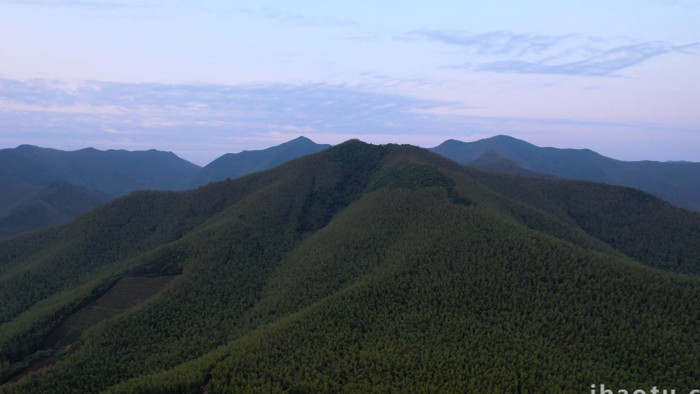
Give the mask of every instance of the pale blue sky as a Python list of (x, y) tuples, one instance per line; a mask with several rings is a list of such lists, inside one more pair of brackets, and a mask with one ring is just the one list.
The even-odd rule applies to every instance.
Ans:
[(544, 146), (590, 148), (617, 159), (700, 160), (700, 0), (579, 1), (351, 1), (182, 1), (0, 0), (0, 149), (26, 143), (62, 149), (77, 149), (82, 147), (168, 150), (202, 165), (224, 153), (263, 148), (303, 135), (321, 143), (337, 143), (352, 137), (375, 143), (397, 142), (433, 147), (449, 137), (467, 141), (505, 133)]

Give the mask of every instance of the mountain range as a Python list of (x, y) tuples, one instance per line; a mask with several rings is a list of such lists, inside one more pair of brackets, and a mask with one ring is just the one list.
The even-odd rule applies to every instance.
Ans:
[(140, 191), (112, 200), (63, 225), (0, 241), (0, 381), (0, 392), (297, 392), (590, 392), (592, 383), (613, 387), (671, 387), (686, 393), (700, 382), (700, 331), (695, 329), (700, 316), (700, 215), (635, 189), (586, 181), (496, 173), (462, 165), (424, 149), (402, 145), (376, 146), (352, 140), (270, 169), (184, 191)]
[(524, 170), (571, 179), (581, 179), (636, 188), (642, 190), (685, 208), (700, 211), (700, 163), (692, 162), (622, 161), (606, 157), (587, 149), (572, 149), (542, 148), (512, 137), (502, 135), (469, 143), (449, 139), (431, 150), (464, 165), (480, 159), (484, 155), (499, 156), (512, 163), (509, 168), (493, 168), (499, 170), (513, 173)]
[(332, 145), (318, 144), (305, 137), (299, 137), (293, 140), (263, 150), (245, 151), (238, 153), (228, 153), (216, 159), (201, 169), (197, 174), (188, 184), (191, 189), (215, 181), (223, 180), (229, 178), (234, 179), (244, 175), (272, 168), (301, 156), (318, 152)]
[(203, 168), (178, 157), (173, 153), (153, 150), (145, 151), (133, 151), (115, 150), (101, 151), (91, 148), (69, 152), (26, 145), (11, 149), (0, 150), (0, 188), (4, 191), (0, 196), (0, 239), (63, 223), (102, 203), (137, 190), (182, 190), (199, 186), (209, 182), (238, 177), (253, 172), (271, 168), (291, 159), (321, 150), (329, 146), (315, 143), (303, 136), (278, 146), (259, 151), (244, 151), (240, 153), (224, 155)]
[(132, 152), (121, 150), (100, 151), (92, 148), (69, 152), (21, 144), (18, 148), (0, 150), (0, 183), (3, 191), (0, 197), (0, 237), (9, 237), (28, 231), (63, 223), (108, 200), (140, 189), (157, 189), (166, 190), (183, 189), (184, 180), (191, 178), (199, 168), (169, 152), (161, 152), (153, 150)]
[[(91, 148), (70, 152), (24, 145), (17, 148), (0, 150), (0, 186), (3, 192), (0, 196), (0, 239), (63, 223), (110, 199), (138, 190), (184, 190), (229, 178), (234, 179), (244, 175), (272, 168), (290, 160), (328, 148), (327, 144), (317, 144), (303, 136), (279, 145), (262, 150), (225, 154), (202, 168), (170, 153), (153, 150), (130, 152), (122, 150), (99, 151)], [(459, 163), (490, 171), (502, 172), (529, 177), (557, 177), (588, 180), (637, 188), (664, 199), (683, 208), (700, 211), (700, 163), (682, 162), (656, 162), (650, 161), (628, 162), (607, 158), (589, 150), (542, 148), (508, 136), (498, 136), (470, 143), (453, 140), (446, 141), (431, 150)], [(60, 199), (50, 197), (61, 195)]]
[(74, 185), (64, 181), (57, 181), (30, 193), (8, 210), (0, 218), (0, 238), (10, 238), (16, 235), (42, 228), (67, 222), (94, 207), (112, 199), (110, 195), (96, 191), (91, 191), (82, 187)]

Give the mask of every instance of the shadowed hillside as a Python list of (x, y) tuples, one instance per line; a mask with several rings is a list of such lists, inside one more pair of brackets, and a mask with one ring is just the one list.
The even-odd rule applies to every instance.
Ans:
[(101, 151), (91, 148), (70, 152), (25, 145), (16, 148), (0, 150), (0, 186), (3, 191), (0, 195), (0, 238), (5, 238), (66, 222), (80, 214), (106, 201), (133, 191), (145, 189), (176, 190), (184, 189), (186, 182), (199, 171), (199, 167), (168, 152), (161, 152), (153, 150), (132, 152), (120, 150)]
[(471, 167), (475, 167), (483, 170), (530, 177), (550, 177), (552, 176), (526, 169), (513, 161), (497, 154), (494, 150), (489, 150), (477, 158), (465, 164)]
[(6, 214), (0, 216), (0, 239), (7, 238), (23, 233), (33, 231), (41, 228), (64, 223), (104, 202), (109, 201), (112, 197), (104, 193), (93, 191), (64, 182), (55, 182), (30, 194), (17, 205), (8, 210)]
[(682, 162), (665, 162), (643, 161), (629, 162), (612, 159), (587, 149), (570, 149), (542, 148), (514, 138), (503, 135), (468, 143), (455, 140), (449, 140), (430, 150), (463, 164), (467, 164), (490, 151), (529, 170), (565, 178), (579, 179), (637, 188), (684, 208), (700, 211), (700, 163)]
[[(594, 381), (613, 386), (692, 388), (700, 378), (700, 333), (694, 328), (700, 317), (700, 215), (678, 208), (637, 190), (584, 182), (496, 174), (462, 166), (420, 148), (396, 145), (376, 146), (350, 141), (269, 170), (183, 192), (139, 192), (107, 203), (66, 225), (0, 242), (0, 296), (7, 301), (0, 310), (0, 350), (3, 382), (20, 372), (27, 360), (53, 356), (57, 363), (0, 388), (0, 392), (239, 392), (243, 391), (342, 392), (394, 391), (515, 392), (587, 392)], [(97, 300), (121, 277), (177, 275), (165, 290), (143, 304), (84, 331), (76, 348), (65, 350), (47, 348), (46, 338), (75, 312)]]
[(0, 166), (3, 172), (32, 185), (43, 187), (57, 181), (63, 181), (92, 190), (97, 190), (115, 196), (120, 196), (135, 190), (151, 189), (172, 190), (184, 188), (186, 181), (198, 172), (199, 167), (171, 153), (153, 150), (145, 151), (134, 151), (114, 150), (102, 151), (90, 148), (73, 151), (64, 151), (27, 145), (22, 145), (16, 148), (0, 150)]
[[(317, 152), (330, 146), (317, 144), (303, 136), (293, 140), (264, 150), (227, 154), (201, 168), (178, 157), (171, 153), (152, 150), (145, 152), (113, 151), (101, 151), (90, 148), (69, 152), (24, 145), (17, 148), (0, 150), (0, 186), (4, 191), (0, 197), (0, 239), (63, 223), (101, 203), (136, 190), (181, 190), (198, 187), (210, 182), (233, 178), (271, 168), (298, 157)], [(56, 195), (56, 181), (61, 185), (61, 195), (73, 194), (73, 198), (63, 198), (54, 205), (50, 195)]]

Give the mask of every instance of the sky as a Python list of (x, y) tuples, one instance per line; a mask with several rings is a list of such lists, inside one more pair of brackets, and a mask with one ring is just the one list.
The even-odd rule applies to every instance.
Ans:
[(406, 143), (431, 148), (450, 138), (469, 142), (503, 133), (538, 145), (565, 148), (589, 148), (618, 160), (700, 160), (700, 0), (476, 1), (326, 1), (0, 0), (0, 149), (26, 144), (69, 150), (84, 148), (169, 151), (202, 166), (223, 154), (265, 148), (303, 135), (319, 143), (335, 144), (353, 138), (372, 143)]

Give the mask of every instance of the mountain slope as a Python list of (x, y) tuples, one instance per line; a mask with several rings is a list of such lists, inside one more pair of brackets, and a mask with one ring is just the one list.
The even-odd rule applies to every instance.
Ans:
[[(130, 152), (121, 150), (101, 151), (91, 148), (70, 152), (25, 145), (16, 148), (0, 150), (0, 182), (3, 192), (0, 196), (0, 220), (2, 228), (0, 238), (7, 237), (66, 222), (77, 215), (105, 201), (105, 194), (114, 197), (123, 195), (135, 190), (148, 189), (175, 190), (184, 188), (186, 181), (190, 179), (199, 171), (199, 167), (180, 158), (169, 152), (160, 152), (155, 150)], [(60, 186), (64, 197), (57, 201), (56, 181)], [(65, 197), (65, 193), (74, 193), (72, 198)], [(53, 193), (54, 199), (48, 196)]]
[(700, 163), (678, 162), (656, 162), (650, 161), (628, 162), (611, 159), (598, 154), (590, 150), (542, 148), (514, 138), (502, 135), (470, 143), (453, 140), (449, 140), (430, 150), (460, 163), (466, 164), (491, 150), (497, 154), (533, 171), (565, 178), (582, 179), (636, 188), (642, 190), (685, 208), (700, 211)]
[(474, 160), (467, 162), (466, 165), (488, 171), (499, 172), (509, 174), (533, 177), (550, 177), (547, 175), (526, 169), (511, 160), (499, 155), (492, 150), (489, 150)]
[[(684, 250), (689, 256), (700, 254), (700, 216), (631, 189), (555, 179), (538, 180), (468, 169), (424, 150), (408, 146), (374, 146), (352, 141), (266, 171), (184, 192), (141, 192), (112, 201), (64, 226), (0, 242), (0, 293), (8, 301), (0, 312), (0, 351), (5, 379), (20, 370), (20, 366), (50, 353), (59, 362), (0, 389), (7, 392), (125, 392), (326, 391), (588, 391), (592, 382), (639, 387), (657, 385), (689, 389), (699, 378), (700, 333), (693, 329), (700, 316), (700, 260), (671, 254), (658, 261), (664, 250)], [(178, 275), (159, 295), (86, 331), (76, 347), (46, 350), (42, 340), (73, 313), (102, 295), (120, 276)], [(652, 202), (643, 211), (677, 222), (675, 230), (686, 238), (658, 238), (657, 228), (625, 211), (598, 208), (586, 195), (602, 195), (601, 201)], [(623, 237), (612, 241), (603, 238), (596, 222), (618, 233), (634, 224), (638, 235), (658, 240), (640, 262), (631, 259), (636, 245)], [(531, 196), (542, 184), (528, 182), (548, 182), (562, 193), (546, 193), (546, 202)], [(592, 216), (572, 194), (591, 202)], [(505, 187), (515, 179), (523, 183), (512, 188)]]
[(223, 180), (228, 178), (234, 179), (247, 174), (272, 168), (283, 163), (301, 156), (318, 152), (331, 146), (324, 144), (317, 144), (305, 137), (299, 137), (285, 143), (262, 150), (250, 151), (245, 151), (238, 153), (229, 153), (222, 156), (205, 166), (189, 184), (190, 187), (197, 187), (215, 181)]
[(74, 151), (63, 151), (27, 145), (22, 145), (16, 148), (0, 150), (0, 167), (5, 173), (30, 184), (43, 187), (57, 181), (63, 181), (92, 190), (97, 190), (115, 196), (120, 196), (135, 190), (149, 189), (170, 190), (182, 189), (185, 181), (195, 175), (199, 167), (168, 152), (162, 152), (154, 150), (144, 151), (135, 151), (113, 150), (101, 151), (91, 148)]
[(283, 144), (263, 150), (224, 155), (203, 168), (199, 167), (180, 158), (169, 152), (161, 152), (153, 150), (132, 152), (120, 150), (101, 151), (90, 148), (69, 152), (23, 145), (13, 149), (0, 150), (0, 184), (5, 192), (0, 197), (0, 239), (63, 223), (106, 200), (101, 198), (86, 199), (76, 194), (74, 206), (67, 206), (67, 200), (60, 206), (51, 206), (51, 199), (43, 198), (37, 207), (37, 200), (42, 188), (48, 188), (55, 182), (67, 182), (74, 185), (73, 191), (83, 188), (115, 197), (137, 190), (180, 190), (197, 187), (213, 181), (236, 178), (249, 173), (268, 169), (300, 156), (317, 152), (331, 145), (316, 144), (303, 136)]
[(0, 195), (0, 215), (4, 215), (28, 196), (37, 192), (41, 187), (29, 183), (21, 180), (9, 174), (0, 167), (0, 188), (3, 192)]
[(90, 191), (84, 188), (73, 185), (67, 182), (54, 182), (23, 199), (21, 203), (11, 209), (4, 215), (0, 215), (0, 239), (7, 238), (23, 233), (66, 222), (104, 202), (109, 201), (112, 197), (104, 193)]

